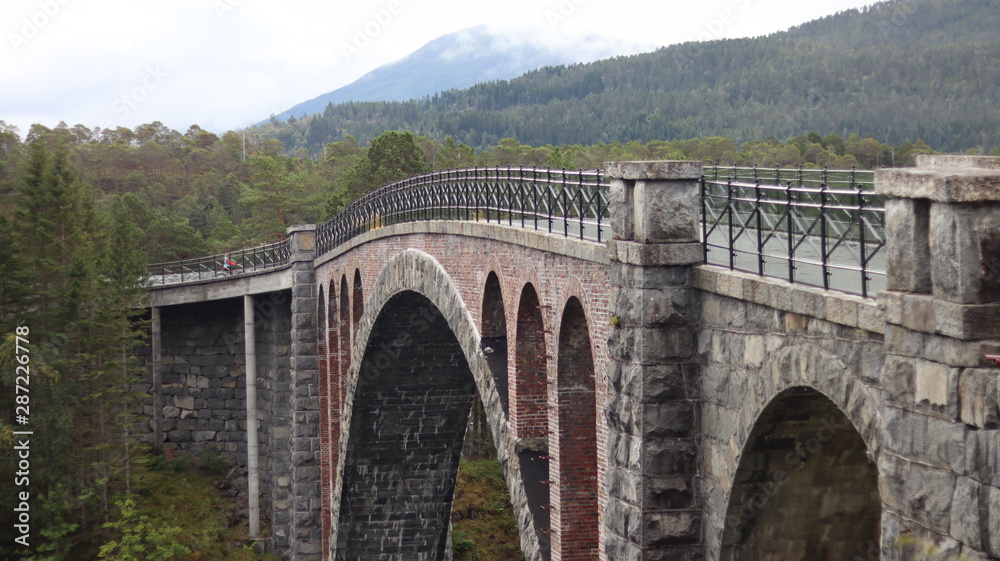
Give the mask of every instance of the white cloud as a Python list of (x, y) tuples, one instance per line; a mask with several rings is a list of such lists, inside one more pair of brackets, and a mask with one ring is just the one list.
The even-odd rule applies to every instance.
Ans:
[[(509, 0), (501, 4), (450, 0), (364, 0), (359, 2), (230, 0), (8, 0), (0, 4), (0, 67), (3, 71), (3, 85), (0, 89), (0, 120), (19, 126), (23, 134), (34, 121), (53, 127), (60, 121), (92, 127), (106, 120), (128, 127), (155, 120), (182, 131), (192, 123), (217, 132), (246, 125), (349, 83), (374, 68), (405, 56), (438, 36), (488, 22), (493, 28), (526, 30), (555, 49), (592, 49), (601, 54), (607, 45), (597, 41), (574, 47), (567, 38), (598, 35), (622, 42), (623, 52), (636, 52), (635, 44), (662, 45), (709, 36), (727, 37), (765, 34), (846, 8), (868, 4), (870, 0), (833, 0), (819, 4), (786, 0), (709, 0), (698, 3), (653, 3), (636, 0)], [(365, 46), (345, 57), (345, 46), (354, 46), (362, 38)], [(164, 75), (151, 89), (150, 71)]]

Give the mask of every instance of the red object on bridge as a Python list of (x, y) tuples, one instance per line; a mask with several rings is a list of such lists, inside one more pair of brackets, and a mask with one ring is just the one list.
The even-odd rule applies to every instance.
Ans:
[(985, 355), (986, 360), (992, 362), (997, 365), (1000, 366), (1000, 355), (992, 355), (986, 354), (988, 355)]

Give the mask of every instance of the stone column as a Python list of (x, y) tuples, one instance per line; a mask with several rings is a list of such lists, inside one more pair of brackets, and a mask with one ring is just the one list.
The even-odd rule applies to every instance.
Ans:
[(291, 432), (291, 520), (289, 537), (291, 545), (290, 558), (295, 561), (320, 561), (322, 550), (321, 498), (320, 491), (319, 385), (319, 367), (316, 312), (317, 300), (313, 262), (315, 258), (316, 225), (301, 225), (289, 227), (292, 271), (291, 332), (291, 396), (290, 400)]
[(916, 168), (879, 170), (876, 174), (876, 190), (891, 197), (886, 203), (887, 263), (888, 285), (877, 298), (886, 318), (885, 335), (886, 364), (882, 375), (891, 436), (879, 461), (884, 506), (882, 541), (883, 559), (909, 558), (894, 543), (900, 535), (912, 534), (924, 544), (935, 543), (950, 559), (960, 554), (972, 559), (1000, 555), (1000, 456), (995, 443), (1000, 442), (997, 377), (999, 371), (985, 357), (1000, 350), (1000, 158), (961, 156), (919, 156)]
[(608, 242), (613, 285), (607, 420), (609, 449), (605, 485), (609, 493), (604, 519), (604, 558), (617, 561), (667, 559), (690, 560), (702, 558), (701, 503), (697, 493), (699, 472), (699, 397), (694, 323), (697, 315), (691, 268), (704, 260), (699, 235), (700, 208), (698, 182), (702, 169), (700, 162), (678, 161), (616, 162), (606, 164), (606, 172), (611, 181), (610, 206), (614, 238)]

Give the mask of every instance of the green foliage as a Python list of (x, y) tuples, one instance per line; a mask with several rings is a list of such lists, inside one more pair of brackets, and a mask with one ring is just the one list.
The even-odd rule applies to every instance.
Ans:
[(502, 468), (497, 460), (463, 460), (460, 466), (452, 517), (452, 537), (454, 560), (459, 561), (475, 560), (484, 561), (507, 561), (522, 560), (518, 530), (511, 506)]
[(149, 517), (139, 512), (133, 499), (127, 496), (116, 503), (120, 515), (104, 525), (120, 534), (120, 539), (109, 541), (100, 548), (99, 559), (111, 561), (170, 561), (192, 552), (189, 548), (178, 542), (178, 534), (182, 533), (179, 527), (154, 523)]
[(315, 155), (324, 144), (348, 132), (364, 142), (388, 130), (408, 130), (443, 141), (447, 136), (483, 151), (508, 137), (533, 146), (683, 139), (701, 136), (723, 136), (741, 142), (773, 136), (782, 140), (807, 131), (831, 131), (844, 137), (852, 132), (896, 143), (920, 137), (938, 148), (957, 152), (973, 147), (985, 150), (1000, 143), (1000, 113), (995, 102), (995, 85), (1000, 83), (1000, 43), (995, 32), (1000, 26), (1000, 14), (993, 0), (956, 0), (941, 2), (899, 0), (841, 13), (766, 37), (683, 43), (644, 54), (564, 67), (546, 67), (513, 80), (502, 80), (404, 102), (351, 102), (328, 106), (324, 113), (285, 123), (275, 121), (252, 130), (282, 141), (291, 153), (302, 147)]

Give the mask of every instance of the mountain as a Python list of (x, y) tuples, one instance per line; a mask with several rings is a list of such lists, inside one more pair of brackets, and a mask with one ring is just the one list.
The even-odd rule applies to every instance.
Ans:
[(327, 105), (355, 101), (398, 101), (421, 98), (445, 90), (466, 88), (481, 82), (510, 79), (541, 67), (594, 61), (616, 55), (628, 54), (654, 49), (651, 45), (592, 35), (572, 41), (549, 37), (521, 30), (505, 31), (482, 25), (451, 33), (434, 40), (402, 59), (375, 69), (348, 85), (299, 104), (275, 116), (279, 120), (286, 120), (291, 116), (298, 118), (323, 112)]
[(939, 150), (956, 151), (1000, 145), (1000, 106), (996, 98), (1000, 80), (1000, 13), (994, 0), (890, 0), (859, 10), (849, 10), (763, 37), (686, 43), (642, 54), (568, 66), (544, 67), (512, 80), (498, 80), (415, 100), (391, 102), (350, 102), (329, 106), (321, 114), (299, 122), (270, 122), (256, 132), (282, 141), (289, 151), (305, 148), (315, 155), (328, 143), (352, 135), (364, 143), (386, 130), (407, 130), (442, 140), (447, 136), (482, 150), (509, 136), (532, 146), (666, 140), (723, 135), (739, 142), (772, 136), (780, 140), (809, 132), (869, 135), (892, 144), (921, 139)]

